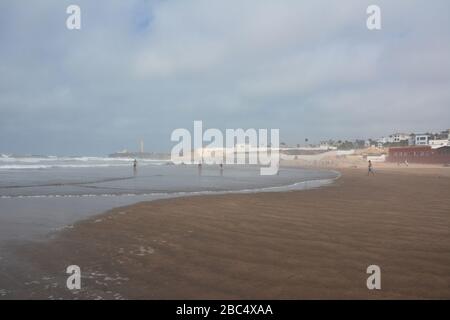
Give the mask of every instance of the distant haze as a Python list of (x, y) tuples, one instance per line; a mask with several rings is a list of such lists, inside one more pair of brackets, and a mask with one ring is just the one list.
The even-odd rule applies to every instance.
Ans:
[[(224, 128), (280, 128), (281, 141), (291, 144), (319, 141), (323, 139), (347, 139), (377, 137), (398, 131), (406, 132), (449, 129), (450, 125), (450, 4), (449, 0), (417, 1), (413, 0), (383, 1), (346, 0), (342, 1), (255, 0), (89, 1), (40, 0), (34, 1), (1, 0), (0, 5), (0, 153), (72, 155), (101, 155), (123, 149), (138, 150), (140, 140), (144, 139), (146, 151), (171, 151), (170, 133), (177, 128), (192, 128), (194, 120), (203, 120), (205, 127)], [(366, 27), (366, 9), (369, 4), (378, 4), (382, 11), (382, 30), (370, 32)], [(82, 30), (69, 31), (66, 27), (66, 6), (75, 3), (81, 7)]]

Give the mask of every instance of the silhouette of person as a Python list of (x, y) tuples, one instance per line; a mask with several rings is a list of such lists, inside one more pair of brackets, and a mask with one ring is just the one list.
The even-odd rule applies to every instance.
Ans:
[(133, 164), (133, 172), (135, 176), (137, 172), (137, 161), (138, 160), (134, 159)]
[(374, 175), (373, 168), (371, 160), (369, 160), (368, 163), (368, 175), (370, 174)]

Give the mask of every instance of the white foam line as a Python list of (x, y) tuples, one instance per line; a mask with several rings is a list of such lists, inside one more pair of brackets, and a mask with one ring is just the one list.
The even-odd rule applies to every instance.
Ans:
[[(322, 179), (314, 179), (298, 182), (288, 185), (266, 187), (260, 188), (234, 190), (212, 191), (211, 190), (197, 191), (165, 192), (153, 193), (138, 193), (116, 194), (92, 194), (70, 195), (30, 195), (8, 196), (0, 196), (0, 199), (13, 199), (36, 198), (66, 198), (111, 197), (134, 197), (141, 196), (139, 197), (152, 196), (162, 197), (169, 196), (178, 197), (182, 196), (203, 195), (226, 194), (248, 193), (269, 192), (278, 192), (299, 190), (303, 190), (308, 183), (317, 183), (321, 186), (330, 184), (341, 177), (341, 173), (334, 170), (330, 170), (338, 175), (334, 178)], [(297, 188), (301, 186), (303, 188)]]
[[(43, 169), (66, 168), (88, 168), (111, 167), (131, 167), (131, 164), (125, 163), (115, 163), (113, 164), (55, 164), (51, 165), (35, 164), (29, 165), (25, 164), (5, 165), (0, 165), (0, 170), (20, 170)], [(141, 163), (140, 166), (153, 166), (157, 165), (158, 166), (167, 164), (164, 162), (150, 162), (146, 163)]]

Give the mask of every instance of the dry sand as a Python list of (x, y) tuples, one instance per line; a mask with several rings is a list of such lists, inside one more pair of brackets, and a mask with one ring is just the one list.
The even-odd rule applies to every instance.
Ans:
[[(208, 299), (284, 299), (325, 298), (347, 299), (352, 298), (372, 299), (385, 298), (450, 298), (450, 180), (447, 168), (431, 172), (416, 169), (409, 172), (379, 169), (375, 176), (368, 177), (365, 170), (343, 169), (341, 178), (330, 186), (312, 190), (272, 193), (203, 196), (154, 201), (117, 209), (83, 222), (57, 235), (51, 241), (17, 246), (14, 250), (19, 258), (18, 265), (27, 266), (18, 269), (17, 273), (22, 275), (9, 280), (16, 288), (11, 297), (22, 298), (69, 298)], [(80, 265), (83, 274), (81, 291), (69, 292), (65, 287), (65, 268), (72, 264)], [(380, 265), (382, 289), (369, 291), (366, 286), (366, 268), (373, 264)], [(17, 290), (17, 283), (29, 282)]]

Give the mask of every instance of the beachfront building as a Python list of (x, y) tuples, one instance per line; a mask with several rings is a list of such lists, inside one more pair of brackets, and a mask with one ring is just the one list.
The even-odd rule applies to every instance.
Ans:
[(429, 140), (428, 145), (429, 145), (434, 149), (446, 146), (450, 146), (450, 142), (449, 139), (435, 139), (433, 140)]
[(418, 134), (414, 135), (414, 145), (419, 146), (424, 145), (428, 145), (429, 135), (427, 134)]
[(393, 143), (399, 143), (404, 141), (408, 141), (410, 137), (410, 134), (400, 133), (396, 133), (390, 136)]
[(387, 137), (382, 137), (376, 140), (377, 142), (377, 147), (381, 148), (384, 146), (394, 144), (408, 144), (408, 142), (410, 138), (410, 134), (400, 133), (395, 133), (393, 134), (392, 134)]
[(394, 142), (394, 138), (393, 140), (392, 136), (388, 136), (390, 137), (383, 137), (379, 138), (375, 141), (377, 141), (377, 147), (381, 148), (384, 145), (389, 143), (393, 143)]
[(236, 157), (250, 157), (253, 159), (258, 159), (260, 153), (269, 154), (276, 151), (281, 151), (281, 148), (265, 147), (259, 147), (253, 146), (249, 144), (235, 144), (235, 147), (221, 147), (223, 148), (206, 147), (195, 149), (192, 154), (192, 157), (199, 160), (200, 162), (211, 163), (226, 163), (228, 159), (232, 159)]
[(397, 147), (393, 147), (389, 148), (388, 156), (387, 161), (391, 162), (402, 163), (406, 162), (411, 163), (434, 164), (450, 164), (450, 146), (444, 146), (433, 148), (429, 145), (417, 145), (419, 146)]

